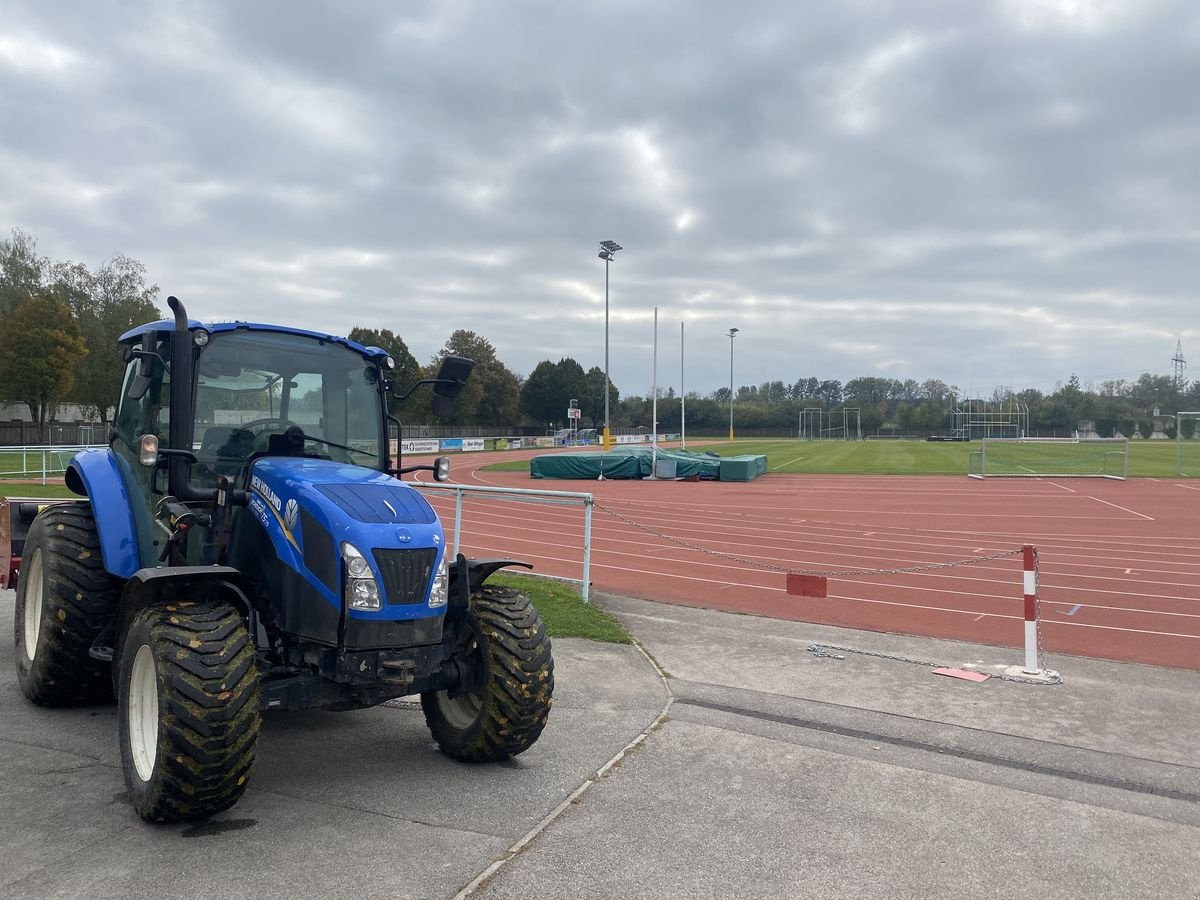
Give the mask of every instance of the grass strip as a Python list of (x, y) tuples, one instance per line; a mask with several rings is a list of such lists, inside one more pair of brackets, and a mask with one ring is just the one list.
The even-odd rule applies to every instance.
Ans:
[(592, 603), (584, 604), (576, 587), (556, 580), (503, 573), (496, 573), (489, 581), (519, 590), (532, 601), (540, 613), (551, 637), (577, 637), (602, 642), (631, 644), (630, 637), (619, 623), (610, 615)]

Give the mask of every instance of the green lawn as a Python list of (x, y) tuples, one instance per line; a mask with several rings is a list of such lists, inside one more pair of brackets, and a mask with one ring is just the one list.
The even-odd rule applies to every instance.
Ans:
[(631, 643), (630, 637), (616, 620), (593, 604), (583, 604), (578, 589), (570, 585), (549, 579), (503, 573), (498, 573), (489, 579), (489, 583), (496, 583), (515, 588), (530, 598), (540, 613), (551, 637), (579, 637), (597, 641), (617, 643)]
[[(726, 455), (767, 455), (768, 471), (793, 474), (929, 475), (967, 475), (969, 454), (980, 449), (979, 441), (960, 443), (916, 441), (802, 441), (781, 439), (767, 440), (746, 439), (734, 442), (694, 442), (688, 448)], [(1129, 475), (1141, 477), (1174, 477), (1176, 473), (1176, 446), (1174, 441), (1140, 441), (1129, 443)], [(529, 471), (529, 462), (524, 460), (499, 463), (488, 468), (495, 471)]]
[(0, 480), (0, 497), (45, 498), (75, 498), (78, 497), (62, 484), (51, 484), (45, 485), (8, 482)]

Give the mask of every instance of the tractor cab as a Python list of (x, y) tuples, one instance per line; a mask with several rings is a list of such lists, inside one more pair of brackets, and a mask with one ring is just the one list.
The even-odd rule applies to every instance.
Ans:
[[(386, 422), (386, 388), (390, 387), (391, 360), (384, 351), (309, 332), (247, 323), (232, 323), (196, 328), (187, 333), (193, 345), (192, 398), (172, 398), (171, 369), (166, 362), (175, 333), (163, 322), (143, 326), (123, 336), (128, 356), (123, 396), (116, 420), (116, 439), (132, 457), (140, 451), (143, 435), (156, 435), (161, 449), (190, 450), (195, 456), (190, 473), (197, 486), (215, 486), (218, 474), (235, 478), (259, 455), (289, 455), (331, 459), (377, 469), (387, 469)], [(181, 399), (189, 415), (171, 432)]]

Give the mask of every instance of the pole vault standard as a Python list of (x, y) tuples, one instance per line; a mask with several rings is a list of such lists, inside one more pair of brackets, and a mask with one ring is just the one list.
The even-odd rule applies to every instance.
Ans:
[(657, 477), (657, 445), (658, 437), (657, 426), (658, 422), (657, 417), (657, 329), (658, 309), (654, 306), (653, 335), (652, 370), (652, 454), (651, 477)]

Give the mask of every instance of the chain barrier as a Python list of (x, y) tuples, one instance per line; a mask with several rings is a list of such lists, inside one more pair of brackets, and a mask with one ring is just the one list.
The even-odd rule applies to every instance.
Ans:
[(1052, 673), (1045, 667), (1042, 634), (1040, 571), (1040, 556), (1035, 545), (1033, 552), (1035, 579), (1035, 622), (1037, 649), (1037, 662), (1039, 671), (1057, 678), (1053, 683), (1062, 683), (1062, 679), (1056, 672)]
[[(930, 668), (958, 668), (949, 664), (929, 661), (898, 654), (867, 650), (825, 643), (811, 643), (806, 650), (818, 658), (845, 659), (844, 655), (828, 652), (834, 650), (871, 657), (914, 664)], [(999, 680), (1014, 683), (1041, 685), (1063, 683), (1063, 678), (1059, 673), (1046, 670), (1039, 659), (1039, 666), (1045, 674), (1036, 678), (1002, 673), (980, 673)], [(1039, 657), (1041, 652), (1039, 647)]]
[(1023, 554), (1023, 548), (949, 562), (925, 564), (887, 569), (881, 568), (871, 568), (852, 570), (793, 569), (768, 563), (695, 545), (633, 520), (597, 501), (594, 506), (629, 526), (686, 549), (719, 558), (782, 574), (837, 577), (906, 574), (973, 565), (982, 562), (1019, 556)]
[[(836, 577), (906, 574), (973, 565), (982, 562), (1015, 557), (1023, 555), (1024, 547), (945, 563), (933, 563), (887, 569), (878, 568), (850, 570), (793, 569), (703, 547), (688, 542), (636, 521), (596, 501), (594, 507), (638, 530), (688, 550), (761, 569), (788, 575), (802, 575)], [(947, 668), (947, 665), (900, 655), (814, 642), (807, 649), (816, 656), (834, 659), (845, 659), (843, 655), (828, 652), (832, 650), (921, 665), (932, 668)], [(1005, 674), (991, 674), (990, 677), (1009, 682), (1029, 684), (1063, 684), (1061, 675), (1046, 669), (1044, 664), (1041, 629), (1040, 594), (1039, 590), (1035, 593), (1038, 664), (1039, 670), (1045, 674), (1036, 678)], [(1036, 547), (1034, 553), (1036, 579), (1040, 585), (1040, 572)]]

